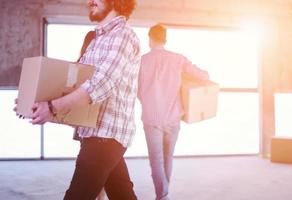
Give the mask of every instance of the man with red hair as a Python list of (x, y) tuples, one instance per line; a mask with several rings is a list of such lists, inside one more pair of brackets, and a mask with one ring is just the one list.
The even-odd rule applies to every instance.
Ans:
[(81, 147), (76, 162), (75, 170), (69, 188), (66, 192), (64, 200), (94, 200), (104, 186), (109, 200), (136, 200), (137, 198), (133, 190), (133, 184), (130, 179), (127, 167), (123, 156), (127, 148), (131, 143), (135, 132), (134, 109), (135, 101), (137, 93), (137, 84), (140, 61), (140, 50), (139, 41), (136, 35), (132, 29), (125, 24), (127, 20), (134, 9), (135, 5), (135, 0), (88, 0), (89, 17), (91, 21), (97, 22), (94, 39), (90, 42), (84, 53), (79, 60), (80, 63), (92, 65), (96, 68), (94, 75), (86, 81), (77, 89), (68, 95), (46, 102), (36, 102), (33, 107), (34, 112), (31, 117), (31, 124), (43, 124), (49, 121), (59, 112), (65, 112), (69, 110), (73, 107), (96, 103), (100, 104), (100, 108), (98, 118), (96, 124), (96, 128), (77, 127), (77, 132), (81, 140)]

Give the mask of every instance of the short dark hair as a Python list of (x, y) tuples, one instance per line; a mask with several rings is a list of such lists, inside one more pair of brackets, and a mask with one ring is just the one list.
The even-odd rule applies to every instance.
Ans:
[(129, 17), (132, 13), (135, 8), (136, 4), (136, 0), (105, 0), (112, 5), (114, 10), (116, 11), (118, 15), (122, 15), (126, 17), (128, 19)]
[(149, 31), (148, 34), (149, 37), (153, 40), (160, 43), (165, 43), (166, 41), (166, 32), (167, 32), (165, 27), (164, 26), (160, 24), (155, 24), (157, 25), (152, 26)]

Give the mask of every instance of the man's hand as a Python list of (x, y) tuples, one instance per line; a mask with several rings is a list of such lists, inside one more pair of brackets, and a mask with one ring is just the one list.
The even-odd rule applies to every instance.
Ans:
[(31, 118), (31, 121), (29, 121), (33, 124), (38, 124), (40, 125), (52, 120), (53, 118), (53, 116), (49, 109), (48, 102), (46, 101), (44, 102), (37, 102), (33, 105), (32, 109), (34, 112), (27, 118)]

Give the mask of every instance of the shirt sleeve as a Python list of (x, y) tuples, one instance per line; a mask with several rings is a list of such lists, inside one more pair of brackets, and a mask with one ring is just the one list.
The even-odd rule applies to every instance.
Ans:
[(183, 65), (183, 72), (188, 74), (195, 78), (195, 79), (202, 80), (209, 80), (209, 75), (207, 71), (201, 69), (191, 62), (186, 58), (184, 58)]
[(80, 86), (87, 91), (93, 103), (100, 102), (106, 99), (111, 95), (121, 79), (126, 68), (131, 67), (128, 63), (133, 53), (134, 49), (134, 45), (130, 38), (129, 33), (125, 32), (119, 32), (114, 34), (104, 46), (96, 52), (98, 58), (94, 65), (98, 65), (97, 66), (96, 70), (91, 78)]

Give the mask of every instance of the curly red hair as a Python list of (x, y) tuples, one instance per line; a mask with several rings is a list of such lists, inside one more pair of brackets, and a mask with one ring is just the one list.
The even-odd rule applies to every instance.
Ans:
[(136, 0), (105, 0), (109, 3), (112, 4), (112, 5), (114, 9), (117, 13), (118, 15), (122, 15), (126, 17), (128, 19), (129, 17), (132, 13), (135, 8), (136, 4)]

